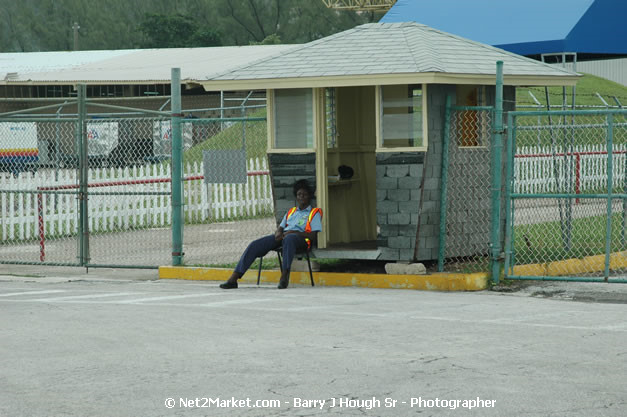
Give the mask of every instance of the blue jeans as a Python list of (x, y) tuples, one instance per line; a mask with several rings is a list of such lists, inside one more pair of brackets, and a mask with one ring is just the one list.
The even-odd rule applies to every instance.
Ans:
[(282, 241), (276, 241), (274, 235), (269, 235), (256, 240), (250, 243), (242, 255), (235, 269), (236, 272), (242, 275), (249, 269), (252, 264), (258, 257), (262, 257), (272, 250), (277, 248), (282, 245), (283, 249), (282, 265), (283, 271), (289, 271), (291, 266), (292, 261), (296, 253), (303, 252), (307, 249), (307, 244), (305, 238), (296, 234), (288, 234)]

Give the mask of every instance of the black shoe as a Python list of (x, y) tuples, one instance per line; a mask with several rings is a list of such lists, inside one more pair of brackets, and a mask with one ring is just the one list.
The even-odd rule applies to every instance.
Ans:
[(236, 282), (227, 281), (219, 285), (221, 289), (237, 289), (238, 287), (238, 283)]
[(279, 289), (286, 289), (288, 287), (289, 281), (288, 279), (281, 279), (277, 287)]

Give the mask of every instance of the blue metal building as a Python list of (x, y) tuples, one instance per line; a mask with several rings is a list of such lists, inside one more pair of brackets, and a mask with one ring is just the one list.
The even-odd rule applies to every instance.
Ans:
[(437, 29), (501, 48), (522, 55), (538, 57), (542, 54), (567, 53), (576, 53), (579, 59), (587, 59), (618, 57), (627, 55), (627, 0), (506, 0), (500, 1), (486, 0), (399, 0), (380, 21), (389, 23), (396, 22), (415, 21)]

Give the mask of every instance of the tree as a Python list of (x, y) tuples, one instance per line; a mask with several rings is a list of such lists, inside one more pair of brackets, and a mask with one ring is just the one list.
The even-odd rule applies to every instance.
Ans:
[(143, 34), (144, 40), (141, 47), (150, 48), (170, 48), (212, 46), (220, 45), (220, 35), (213, 30), (199, 27), (192, 17), (180, 14), (169, 16), (158, 14), (147, 14), (142, 22), (139, 26), (139, 31)]
[(269, 35), (260, 42), (251, 41), (249, 45), (273, 45), (280, 44), (282, 43), (280, 37), (275, 33)]
[(329, 9), (319, 0), (108, 0), (104, 1), (82, 0), (0, 0), (0, 52), (72, 50), (72, 26), (75, 21), (79, 23), (79, 45), (81, 50), (114, 49), (129, 49), (141, 47), (182, 47), (224, 45), (243, 45), (281, 41), (285, 43), (302, 43), (321, 38), (376, 19), (373, 14)]
[(198, 28), (192, 36), (189, 43), (188, 47), (198, 47), (217, 46), (222, 45), (220, 33), (211, 29), (203, 28)]
[(374, 14), (350, 11), (340, 11), (326, 8), (320, 0), (291, 0), (287, 2), (283, 0), (216, 0), (217, 8), (222, 18), (220, 22), (227, 44), (235, 44), (242, 45), (261, 42), (269, 36), (275, 34), (286, 43), (304, 43), (330, 35), (353, 27), (363, 23), (372, 22), (375, 18)]

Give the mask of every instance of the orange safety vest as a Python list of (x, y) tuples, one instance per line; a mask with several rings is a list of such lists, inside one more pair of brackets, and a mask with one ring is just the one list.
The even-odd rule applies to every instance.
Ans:
[[(319, 208), (312, 208), (308, 217), (307, 224), (306, 222), (305, 228), (305, 232), (310, 234), (311, 230), (311, 222), (315, 214), (319, 213), (322, 220), (322, 210)], [(288, 224), (288, 221), (291, 216), (297, 209), (297, 207), (292, 207), (288, 212), (286, 218), (286, 228)], [(311, 244), (310, 239), (306, 238), (305, 239), (309, 248), (307, 249), (311, 248)]]

